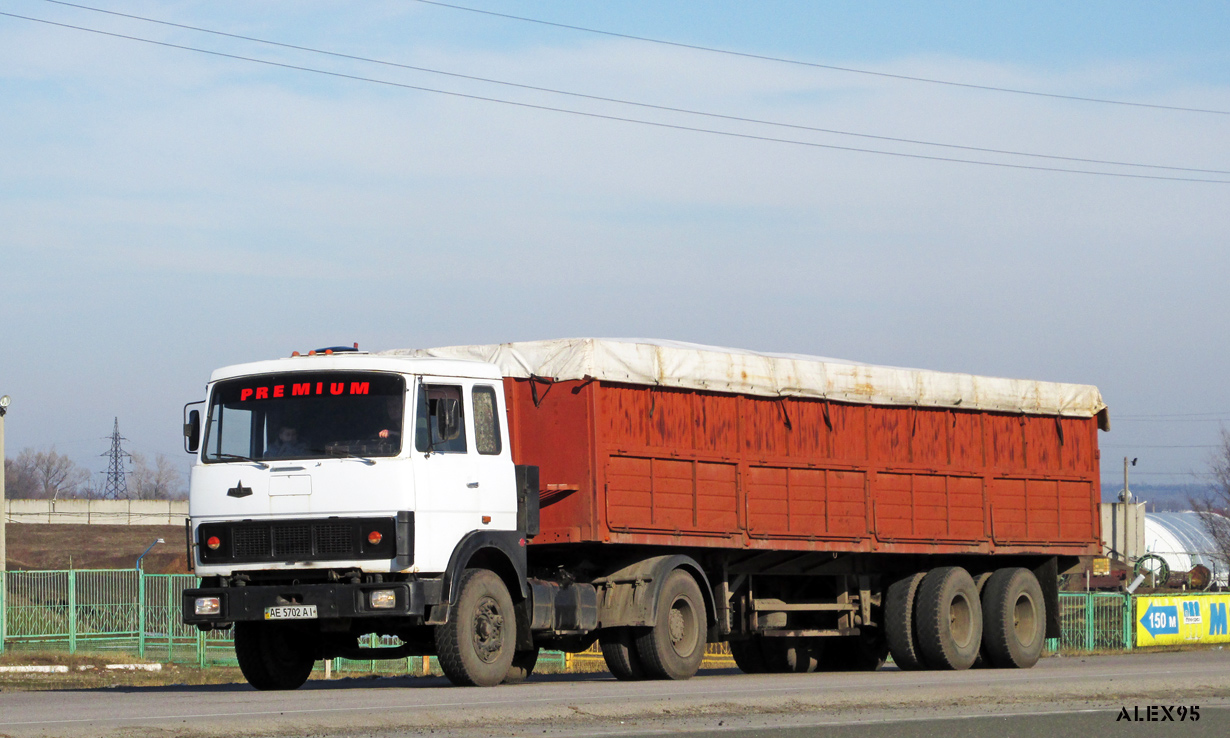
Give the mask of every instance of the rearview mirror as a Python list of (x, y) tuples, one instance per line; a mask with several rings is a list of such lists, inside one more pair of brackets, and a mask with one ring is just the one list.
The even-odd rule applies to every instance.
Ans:
[(200, 423), (200, 413), (196, 408), (188, 412), (187, 420), (183, 426), (185, 448), (185, 452), (194, 453), (199, 449)]
[(436, 400), (436, 413), (437, 429), (440, 441), (448, 441), (457, 437), (460, 428), (459, 407), (459, 401), (454, 398), (441, 398)]

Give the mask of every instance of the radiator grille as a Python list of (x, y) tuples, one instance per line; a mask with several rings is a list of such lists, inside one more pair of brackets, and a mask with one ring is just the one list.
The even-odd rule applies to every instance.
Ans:
[[(251, 521), (203, 524), (198, 530), (198, 548), (203, 562), (287, 562), (368, 559), (391, 559), (397, 555), (397, 533), (392, 518), (331, 518), (318, 520), (287, 520), (272, 522)], [(372, 532), (378, 532), (374, 544), (368, 539)], [(215, 538), (215, 548), (209, 548), (207, 543)]]
[(305, 558), (312, 554), (310, 525), (306, 524), (278, 525), (273, 525), (273, 553), (275, 557), (289, 559)]
[(324, 524), (316, 526), (316, 550), (319, 555), (342, 556), (351, 554), (355, 551), (356, 533), (354, 526), (339, 524)]
[(265, 556), (270, 554), (270, 533), (269, 528), (262, 526), (241, 526), (234, 529), (234, 539), (235, 557), (244, 559)]

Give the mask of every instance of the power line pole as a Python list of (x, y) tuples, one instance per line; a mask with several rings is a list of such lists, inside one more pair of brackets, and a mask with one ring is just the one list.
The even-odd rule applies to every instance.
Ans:
[[(5, 454), (4, 437), (4, 420), (10, 400), (9, 395), (3, 395), (0, 399), (0, 575), (6, 570), (7, 563), (6, 554), (5, 526), (7, 517), (6, 512), (5, 478), (4, 465)], [(0, 633), (3, 633), (3, 624), (0, 622)], [(5, 594), (0, 591), (0, 598)], [(4, 644), (0, 643), (0, 649)]]
[(110, 437), (111, 445), (110, 450), (102, 455), (109, 458), (102, 495), (102, 499), (128, 499), (128, 492), (124, 463), (126, 459), (130, 461), (132, 455), (122, 449), (121, 442), (129, 440), (120, 436), (118, 429), (118, 418), (115, 418), (113, 432)]

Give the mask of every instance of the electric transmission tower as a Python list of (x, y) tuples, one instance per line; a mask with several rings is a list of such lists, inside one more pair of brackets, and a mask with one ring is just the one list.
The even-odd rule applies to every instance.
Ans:
[(116, 418), (110, 438), (111, 444), (110, 450), (102, 455), (108, 458), (108, 468), (105, 474), (105, 481), (102, 493), (102, 499), (128, 499), (128, 493), (124, 463), (132, 459), (131, 455), (122, 449), (121, 442), (129, 440), (120, 436), (118, 429), (118, 418)]

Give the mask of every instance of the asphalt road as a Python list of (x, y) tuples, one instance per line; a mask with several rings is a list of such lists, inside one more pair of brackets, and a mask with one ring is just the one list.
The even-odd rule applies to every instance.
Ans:
[[(367, 736), (450, 735), (473, 736), (592, 736), (721, 735), (725, 738), (793, 738), (797, 736), (1016, 736), (1046, 738), (1065, 735), (1230, 736), (1230, 649), (1192, 652), (1046, 659), (1029, 671), (983, 670), (960, 672), (900, 672), (891, 668), (875, 673), (749, 676), (730, 671), (708, 671), (687, 682), (618, 683), (606, 675), (540, 676), (523, 685), (488, 689), (455, 689), (439, 678), (400, 678), (315, 681), (295, 692), (261, 694), (244, 685), (162, 687), (0, 694), (0, 736), (213, 736), (228, 735)], [(1199, 706), (1199, 721), (1178, 721), (1177, 707)], [(1171, 708), (1169, 721), (1162, 709), (1149, 721), (1149, 705)], [(1120, 719), (1125, 707), (1128, 715), (1141, 721)]]

